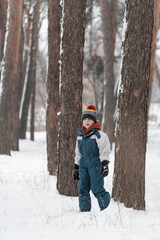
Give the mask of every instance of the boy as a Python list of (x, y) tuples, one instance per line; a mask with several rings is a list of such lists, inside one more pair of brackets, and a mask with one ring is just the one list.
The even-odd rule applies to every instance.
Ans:
[(89, 193), (91, 189), (93, 193), (96, 198), (97, 198), (100, 209), (103, 210), (109, 206), (110, 200), (110, 195), (104, 188), (104, 181), (103, 177), (107, 176), (109, 171), (108, 166), (109, 163), (110, 145), (107, 135), (101, 131), (100, 124), (96, 118), (96, 107), (90, 104), (82, 113), (82, 122), (83, 120), (82, 128), (78, 132), (76, 144), (75, 157), (75, 168), (73, 174), (74, 180), (79, 181), (79, 187), (78, 191), (79, 195), (79, 207), (81, 212), (86, 212), (91, 210), (91, 199)]

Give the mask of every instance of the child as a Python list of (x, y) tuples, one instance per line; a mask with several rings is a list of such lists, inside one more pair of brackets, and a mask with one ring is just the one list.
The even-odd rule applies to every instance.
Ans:
[(82, 127), (78, 132), (76, 144), (75, 157), (75, 168), (73, 174), (74, 180), (79, 181), (79, 187), (78, 191), (79, 195), (79, 203), (80, 211), (82, 212), (91, 211), (91, 206), (90, 189), (93, 193), (96, 198), (97, 198), (100, 209), (103, 210), (109, 206), (110, 200), (110, 195), (104, 188), (104, 181), (103, 177), (107, 176), (109, 171), (108, 166), (109, 163), (110, 145), (107, 135), (101, 131), (100, 123), (96, 119), (96, 107), (90, 104), (82, 113), (82, 119), (83, 123)]

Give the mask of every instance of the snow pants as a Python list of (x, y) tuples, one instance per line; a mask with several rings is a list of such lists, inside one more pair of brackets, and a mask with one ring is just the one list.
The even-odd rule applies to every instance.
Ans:
[(81, 158), (80, 162), (79, 171), (79, 176), (80, 178), (79, 183), (79, 187), (78, 191), (79, 195), (79, 207), (81, 212), (90, 211), (91, 209), (91, 205), (90, 190), (91, 190), (96, 198), (97, 198), (100, 209), (101, 210), (103, 210), (108, 207), (108, 206), (110, 202), (110, 196), (109, 192), (106, 191), (104, 187), (104, 180), (101, 174), (101, 164), (99, 158), (91, 159), (87, 159)]

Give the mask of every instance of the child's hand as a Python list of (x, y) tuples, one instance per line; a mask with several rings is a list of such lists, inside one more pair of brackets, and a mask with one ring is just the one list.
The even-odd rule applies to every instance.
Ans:
[(104, 177), (108, 176), (109, 170), (109, 166), (108, 168), (109, 161), (107, 160), (103, 160), (101, 164), (102, 164), (102, 168), (101, 173), (103, 177)]
[(73, 177), (74, 181), (78, 181), (79, 179), (79, 167), (76, 163), (75, 166), (75, 168), (73, 172)]

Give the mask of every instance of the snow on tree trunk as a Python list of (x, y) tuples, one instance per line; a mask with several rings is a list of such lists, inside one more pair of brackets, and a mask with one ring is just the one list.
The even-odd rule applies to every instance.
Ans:
[(110, 142), (114, 142), (114, 113), (116, 104), (116, 100), (114, 94), (114, 86), (115, 82), (114, 77), (114, 52), (115, 46), (116, 30), (117, 26), (118, 6), (118, 0), (101, 0), (100, 3), (101, 7), (102, 19), (102, 25), (104, 37), (104, 59), (105, 79), (106, 83), (105, 88), (106, 93), (105, 94), (106, 101), (105, 102), (105, 107), (104, 124), (103, 129), (108, 135)]
[(10, 141), (12, 141), (13, 131), (14, 125), (11, 129), (11, 121), (13, 117), (13, 110), (15, 102), (14, 102), (17, 95), (17, 73), (19, 54), (19, 49), (21, 29), (22, 13), (22, 0), (13, 1), (11, 0), (8, 3), (7, 30), (5, 42), (4, 60), (4, 64), (2, 67), (2, 74), (1, 78), (2, 82), (2, 89), (0, 103), (0, 154), (10, 154)]
[(47, 139), (47, 148), (48, 166), (48, 170), (51, 175), (56, 175), (57, 169), (57, 153), (58, 131), (58, 123), (59, 101), (59, 71), (60, 49), (60, 26), (61, 12), (60, 1), (58, 0), (54, 0), (56, 1), (49, 0), (48, 13), (48, 19), (49, 23), (48, 32), (48, 67), (47, 90), (47, 117), (46, 121)]
[(145, 210), (145, 159), (146, 149), (147, 127), (147, 115), (148, 101), (149, 81), (150, 73), (151, 51), (154, 11), (154, 1), (150, 0), (132, 1), (126, 0), (126, 29), (123, 43), (122, 44), (123, 49), (121, 79), (118, 102), (118, 115), (116, 131), (115, 160), (114, 178), (113, 193), (112, 193), (114, 200), (123, 202), (126, 207), (132, 207), (135, 209)]
[(61, 31), (61, 33), (63, 29), (63, 35), (62, 43), (63, 51), (61, 51), (61, 79), (60, 110), (60, 116), (59, 137), (58, 160), (57, 184), (57, 188), (60, 194), (72, 196), (77, 195), (77, 184), (73, 181), (72, 176), (72, 172), (74, 168), (75, 145), (77, 132), (76, 131), (81, 125), (82, 98), (82, 81), (83, 59), (84, 38), (85, 16), (85, 11), (86, 1), (79, 0), (75, 1), (66, 0), (63, 1), (64, 5), (63, 24), (63, 28)]

